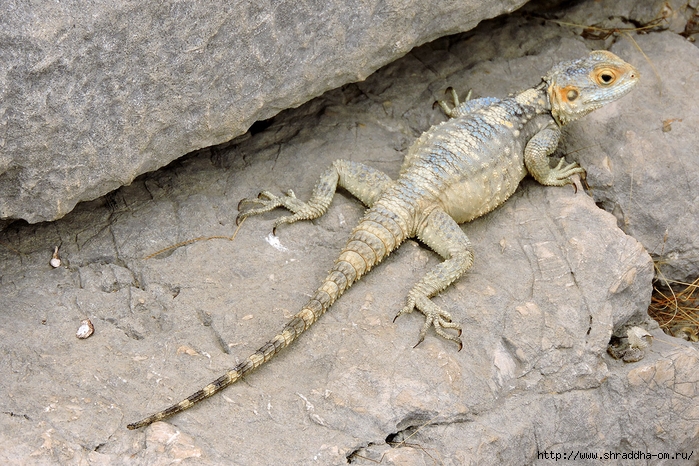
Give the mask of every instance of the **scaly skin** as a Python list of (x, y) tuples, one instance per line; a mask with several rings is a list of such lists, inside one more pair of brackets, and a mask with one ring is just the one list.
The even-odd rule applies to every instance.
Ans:
[(460, 326), (452, 321), (450, 314), (437, 306), (429, 299), (456, 281), (473, 263), (473, 254), (469, 240), (459, 225), (492, 211), (513, 194), (527, 172), (543, 185), (560, 186), (572, 183), (571, 176), (585, 172), (575, 163), (565, 165), (563, 158), (555, 168), (550, 167), (548, 157), (556, 149), (561, 133), (560, 127), (626, 94), (638, 81), (639, 75), (636, 69), (609, 52), (593, 51), (588, 57), (555, 66), (536, 87), (503, 99), (481, 98), (459, 104), (457, 94), (452, 91), (455, 107), (451, 109), (445, 102), (438, 102), (451, 119), (431, 128), (418, 139), (407, 154), (398, 179), (394, 181), (381, 172), (356, 162), (338, 160), (323, 174), (308, 203), (298, 200), (291, 190), (280, 198), (265, 190), (255, 199), (242, 199), (239, 209), (247, 204), (259, 206), (240, 212), (238, 220), (283, 206), (293, 214), (275, 220), (274, 229), (281, 224), (318, 218), (326, 212), (338, 186), (345, 188), (369, 208), (355, 229), (328, 275), (309, 301), (278, 334), (244, 361), (218, 379), (179, 403), (140, 421), (128, 425), (129, 429), (140, 428), (188, 408), (228, 386), (269, 360), (306, 330), (356, 281), (407, 239), (416, 237), (445, 259), (425, 275), (408, 293), (407, 304), (396, 317), (416, 309), (425, 315), (425, 322), (420, 332), (418, 344), (423, 340), (429, 327), (434, 327), (437, 334), (462, 346)]

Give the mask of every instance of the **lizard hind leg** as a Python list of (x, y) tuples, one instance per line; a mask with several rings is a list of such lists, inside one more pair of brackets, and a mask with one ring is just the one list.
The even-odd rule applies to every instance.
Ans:
[[(444, 211), (435, 209), (429, 214), (418, 230), (418, 238), (445, 259), (426, 274), (409, 292), (406, 306), (395, 317), (408, 313), (416, 309), (425, 315), (425, 322), (420, 332), (417, 347), (424, 339), (427, 331), (430, 327), (434, 327), (436, 333), (445, 339), (456, 342), (461, 350), (462, 346), (460, 325), (452, 321), (451, 315), (432, 302), (430, 298), (445, 289), (460, 277), (473, 264), (473, 254), (469, 239), (454, 220)], [(449, 333), (445, 329), (457, 330), (457, 334)]]

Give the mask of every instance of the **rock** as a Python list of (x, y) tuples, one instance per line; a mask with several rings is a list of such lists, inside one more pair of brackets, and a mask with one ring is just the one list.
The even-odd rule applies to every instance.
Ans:
[[(661, 273), (660, 278), (691, 282), (697, 277), (699, 266), (699, 202), (699, 184), (697, 180), (699, 169), (699, 133), (695, 130), (699, 125), (699, 116), (691, 97), (699, 87), (699, 49), (678, 35), (667, 32), (634, 38), (647, 58), (629, 41), (621, 41), (612, 48), (613, 52), (623, 56), (639, 68), (642, 80), (624, 105), (614, 105), (598, 114), (591, 114), (588, 124), (572, 128), (565, 147), (570, 151), (585, 147), (575, 155), (587, 169), (587, 183), (596, 202), (617, 217), (619, 227), (642, 243), (653, 256)], [(598, 141), (603, 139), (611, 141), (608, 154), (582, 141)], [(609, 114), (614, 114), (619, 124), (610, 125), (606, 119)]]
[[(639, 363), (627, 364), (621, 362), (611, 363), (608, 378), (595, 390), (574, 390), (569, 392), (505, 397), (498, 408), (484, 412), (460, 422), (420, 425), (404, 430), (408, 434), (413, 434), (401, 448), (391, 448), (381, 443), (358, 450), (355, 458), (363, 457), (378, 460), (383, 453), (398, 451), (420, 452), (424, 464), (429, 464), (435, 458), (448, 465), (466, 464), (493, 465), (545, 464), (557, 460), (581, 465), (597, 459), (618, 464), (641, 464), (659, 460), (657, 464), (690, 463), (696, 455), (697, 441), (696, 422), (682, 417), (696, 415), (697, 409), (691, 398), (697, 396), (698, 381), (693, 366), (699, 362), (697, 351), (658, 331), (656, 336), (663, 341), (659, 350)], [(651, 439), (646, 446), (638, 439)], [(678, 422), (687, 431), (681, 432)]]
[(245, 132), (254, 121), (267, 119), (285, 108), (294, 107), (345, 83), (358, 81), (417, 46), (441, 36), (471, 29), (482, 20), (519, 8), (526, 0), (422, 2), (418, 1), (307, 2), (289, 1), (237, 2), (225, 6), (203, 2), (110, 3), (4, 1), (0, 25), (0, 187), (0, 219), (24, 219), (31, 223), (61, 218), (80, 201), (92, 200), (134, 180), (136, 176), (163, 166), (191, 151), (224, 142)]
[[(268, 128), (227, 145), (202, 150), (93, 202), (83, 204), (54, 224), (11, 224), (0, 236), (0, 401), (0, 462), (139, 464), (182, 460), (208, 464), (374, 464), (537, 464), (547, 455), (574, 452), (602, 455), (675, 452), (686, 455), (699, 449), (696, 427), (699, 353), (693, 344), (664, 335), (646, 316), (654, 267), (642, 244), (618, 228), (618, 218), (601, 209), (583, 187), (549, 188), (527, 179), (509, 201), (497, 211), (463, 226), (476, 251), (474, 268), (435, 300), (464, 326), (464, 350), (429, 333), (424, 343), (413, 349), (422, 320), (415, 313), (391, 322), (414, 282), (439, 260), (436, 255), (410, 240), (348, 291), (308, 333), (258, 372), (184, 413), (140, 431), (127, 431), (125, 425), (191, 394), (256, 349), (302, 305), (324, 275), (364, 210), (354, 199), (338, 193), (328, 213), (316, 221), (279, 227), (275, 243), (269, 235), (276, 212), (246, 220), (236, 234), (237, 201), (264, 188), (278, 192), (293, 188), (299, 198), (308, 198), (320, 172), (338, 157), (365, 162), (395, 177), (408, 146), (427, 128), (445, 118), (432, 104), (451, 85), (463, 95), (472, 87), (475, 96), (501, 95), (535, 84), (552, 63), (586, 54), (589, 46), (571, 30), (527, 16), (486, 22), (468, 34), (440, 39), (415, 50), (360, 83), (343, 87), (267, 121)], [(596, 166), (582, 157), (595, 155), (616, 169), (624, 142), (616, 133), (654, 137), (633, 114), (639, 89), (649, 85), (646, 74), (631, 95), (574, 123), (566, 132), (568, 159), (579, 157), (592, 177)], [(627, 364), (605, 354), (614, 330), (638, 324), (654, 336), (643, 360)], [(667, 31), (648, 34), (649, 58), (654, 63), (685, 49)], [(75, 322), (88, 317), (99, 329), (88, 340), (75, 339)], [(667, 181), (648, 178), (644, 184), (662, 199)], [(63, 266), (54, 269), (47, 263), (58, 244)], [(690, 79), (688, 68), (672, 69), (678, 81)], [(657, 199), (647, 194), (646, 210), (655, 210)], [(698, 89), (686, 88), (687, 99), (696, 102)]]
[[(636, 326), (631, 326), (626, 329), (626, 336), (621, 338), (614, 335), (607, 348), (607, 352), (615, 359), (621, 359), (625, 362), (630, 363), (639, 361), (645, 357), (645, 349), (649, 347), (652, 343), (653, 337), (646, 329)], [(616, 333), (620, 333), (621, 329), (617, 328)]]
[(165, 465), (176, 464), (188, 458), (200, 458), (202, 455), (202, 448), (198, 447), (194, 438), (181, 432), (172, 426), (166, 423), (159, 422), (152, 425), (146, 436), (146, 448), (141, 454), (145, 464), (159, 465), (160, 464)]

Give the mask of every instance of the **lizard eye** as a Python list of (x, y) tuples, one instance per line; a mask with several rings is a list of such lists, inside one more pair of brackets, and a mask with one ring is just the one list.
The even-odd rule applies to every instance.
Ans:
[(568, 101), (574, 101), (579, 95), (578, 91), (574, 89), (571, 89), (570, 91), (569, 89), (566, 95)]
[(595, 75), (595, 79), (597, 83), (603, 86), (608, 86), (615, 82), (617, 77), (615, 72), (611, 69), (606, 68), (598, 71)]

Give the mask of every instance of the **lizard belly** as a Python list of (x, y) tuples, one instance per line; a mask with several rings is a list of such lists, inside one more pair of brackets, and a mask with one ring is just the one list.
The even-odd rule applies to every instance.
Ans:
[(520, 144), (516, 143), (502, 149), (501, 153), (496, 155), (490, 163), (485, 163), (475, 169), (469, 170), (462, 176), (460, 180), (451, 184), (442, 192), (440, 199), (444, 210), (458, 223), (467, 222), (483, 215), (495, 209), (511, 196), (527, 173), (523, 159), (523, 149)]

